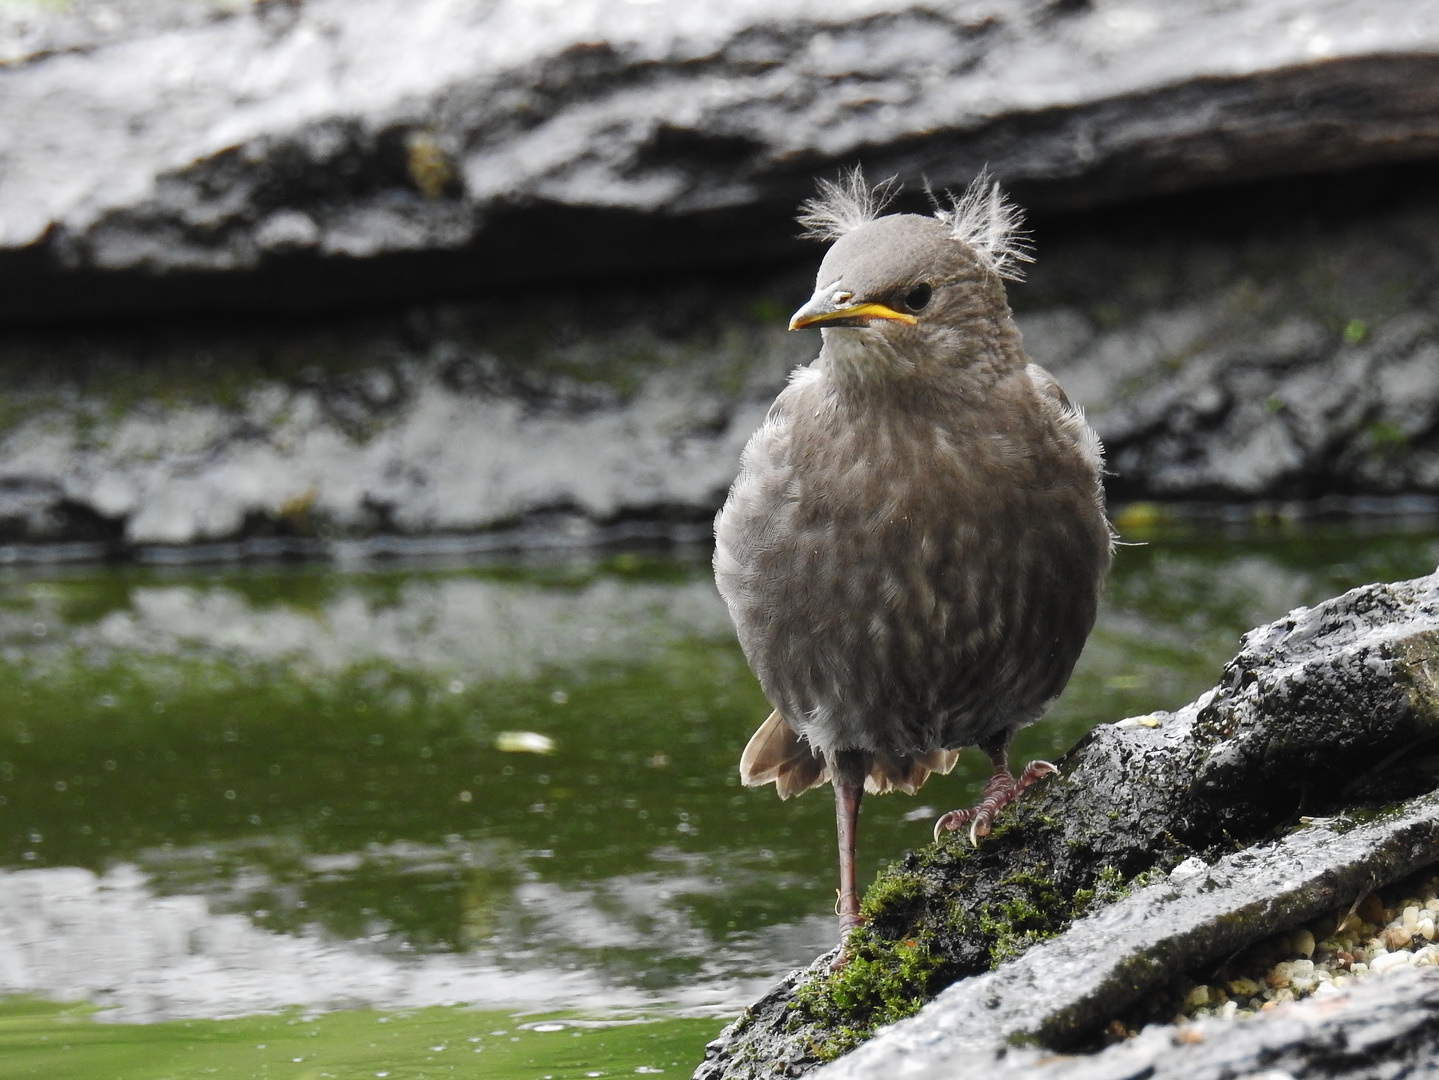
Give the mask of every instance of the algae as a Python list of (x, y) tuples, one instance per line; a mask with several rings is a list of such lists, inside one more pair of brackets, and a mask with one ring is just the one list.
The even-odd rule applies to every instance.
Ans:
[(518, 1016), (508, 1012), (457, 1007), (435, 1007), (395, 1011), (355, 1010), (314, 1015), (297, 1010), (225, 1020), (181, 1020), (142, 1025), (103, 1023), (104, 1013), (88, 1005), (58, 1004), (25, 997), (0, 998), (0, 1052), (7, 1076), (41, 1076), (54, 1080), (87, 1080), (99, 1076), (138, 1080), (162, 1076), (257, 1076), (417, 1078), (441, 1073), (493, 1080), (544, 1076), (565, 1080), (604, 1075), (675, 1072), (693, 1058), (719, 1022), (655, 1014), (597, 1022), (568, 1013)]

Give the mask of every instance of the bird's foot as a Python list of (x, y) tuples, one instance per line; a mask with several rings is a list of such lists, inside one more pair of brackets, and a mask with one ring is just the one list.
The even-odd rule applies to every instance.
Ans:
[(934, 837), (937, 843), (943, 830), (953, 832), (969, 823), (971, 844), (977, 847), (979, 838), (989, 835), (994, 820), (1000, 811), (1016, 799), (1022, 792), (1045, 776), (1058, 771), (1054, 765), (1045, 761), (1034, 761), (1029, 763), (1017, 779), (1004, 767), (997, 768), (984, 789), (979, 803), (972, 808), (951, 811), (941, 816), (935, 824)]
[(864, 925), (865, 921), (859, 914), (845, 915), (840, 918), (840, 934), (839, 951), (829, 965), (829, 971), (834, 972), (842, 970), (848, 963), (851, 957), (849, 942), (851, 932)]
[(836, 912), (839, 916), (839, 940), (840, 950), (829, 966), (831, 972), (839, 971), (848, 963), (850, 956), (848, 941), (852, 931), (864, 925), (867, 920), (856, 910), (842, 911), (843, 899), (837, 895)]

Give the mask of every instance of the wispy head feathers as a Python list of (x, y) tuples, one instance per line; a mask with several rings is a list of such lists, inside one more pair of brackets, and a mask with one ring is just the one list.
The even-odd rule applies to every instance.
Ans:
[(820, 195), (802, 202), (797, 220), (803, 228), (802, 237), (831, 242), (878, 217), (899, 192), (900, 188), (897, 178), (892, 177), (871, 188), (865, 180), (861, 166), (856, 165), (850, 170), (841, 172), (837, 181), (818, 180)]
[(982, 169), (958, 198), (946, 191), (949, 207), (941, 206), (931, 193), (936, 218), (948, 226), (952, 237), (969, 245), (985, 264), (1002, 279), (1023, 281), (1024, 273), (1021, 264), (1033, 262), (1032, 245), (1022, 226), (1023, 213), (1002, 191), (998, 182), (991, 179), (987, 169)]
[[(1019, 282), (1024, 276), (1022, 265), (1033, 261), (1032, 246), (1022, 226), (1023, 213), (1002, 191), (984, 168), (959, 197), (945, 191), (946, 206), (931, 192), (935, 217), (949, 229), (951, 237), (968, 245), (983, 264), (1001, 278)], [(901, 185), (894, 176), (871, 188), (865, 179), (860, 166), (841, 172), (837, 181), (818, 180), (819, 195), (802, 203), (797, 221), (803, 228), (802, 237), (824, 241), (833, 241), (877, 218), (899, 193)]]

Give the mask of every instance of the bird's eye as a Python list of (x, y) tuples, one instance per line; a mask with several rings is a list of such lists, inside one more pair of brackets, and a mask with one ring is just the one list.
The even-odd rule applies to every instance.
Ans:
[(904, 302), (911, 311), (920, 311), (929, 303), (933, 293), (932, 287), (925, 282), (913, 288), (906, 296)]

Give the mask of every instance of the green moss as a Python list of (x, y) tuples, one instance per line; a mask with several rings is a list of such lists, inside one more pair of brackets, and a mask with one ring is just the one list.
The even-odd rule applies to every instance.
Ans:
[(914, 1014), (933, 994), (930, 983), (943, 961), (933, 948), (933, 938), (929, 935), (891, 942), (876, 937), (864, 927), (851, 935), (845, 947), (849, 958), (840, 969), (796, 988), (793, 1007), (803, 1018), (819, 1024), (828, 1034), (810, 1045), (810, 1053), (821, 1062), (835, 1059), (869, 1037), (875, 1029)]
[(1032, 873), (1026, 872), (1009, 876), (1000, 883), (1001, 887), (1022, 890), (1003, 902), (982, 904), (979, 911), (979, 930), (991, 939), (989, 954), (991, 967), (1018, 956), (1034, 944), (1053, 936), (1069, 923), (1069, 906), (1058, 893), (1051, 882)]
[(1100, 871), (1096, 879), (1094, 892), (1096, 900), (1101, 904), (1111, 903), (1128, 895), (1133, 885), (1126, 885), (1123, 874), (1112, 865), (1105, 865)]
[(1117, 868), (1107, 864), (1099, 870), (1092, 887), (1078, 889), (1068, 896), (1051, 880), (1029, 871), (1014, 874), (1000, 882), (1001, 887), (1018, 891), (1007, 900), (980, 905), (978, 925), (979, 931), (990, 938), (989, 955), (991, 968), (1020, 955), (1033, 945), (1062, 933), (1075, 920), (1127, 896), (1140, 879), (1128, 882)]
[(910, 907), (921, 899), (923, 892), (922, 882), (915, 874), (891, 867), (880, 873), (862, 900), (861, 913), (867, 922), (881, 914)]
[(1098, 874), (1093, 888), (1076, 890), (1071, 905), (1071, 920), (1080, 918), (1092, 911), (1124, 898), (1137, 886), (1133, 883), (1126, 883), (1122, 873), (1112, 866), (1104, 865)]
[(979, 923), (981, 931), (992, 938), (989, 953), (991, 967), (995, 967), (1007, 960), (1016, 958), (1032, 945), (1054, 935), (1057, 931), (1042, 927), (1025, 927), (1025, 923), (1035, 921), (1039, 913), (1035, 910), (1012, 903), (999, 906), (997, 912), (994, 906), (984, 905), (980, 912)]
[(956, 884), (968, 878), (960, 869), (969, 860), (994, 853), (1010, 832), (1008, 847), (1021, 849), (1034, 824), (1054, 828), (1042, 815), (1019, 811), (995, 830), (980, 853), (965, 844), (944, 843), (915, 855), (880, 874), (861, 905), (868, 925), (850, 938), (846, 966), (798, 987), (792, 1004), (794, 1032), (808, 1031), (808, 1052), (819, 1060), (829, 1060), (859, 1045), (876, 1027), (908, 1016), (952, 980), (974, 969), (956, 967), (958, 955), (978, 944), (983, 963), (992, 968), (1063, 932), (1075, 919), (1126, 895), (1129, 887), (1120, 869), (1103, 864), (1087, 886), (1076, 890), (1039, 863), (1017, 868), (989, 886)]
[(1119, 897), (1127, 896), (1132, 892), (1145, 887), (1165, 877), (1167, 872), (1162, 869), (1157, 868), (1152, 870), (1141, 872), (1131, 879)]

